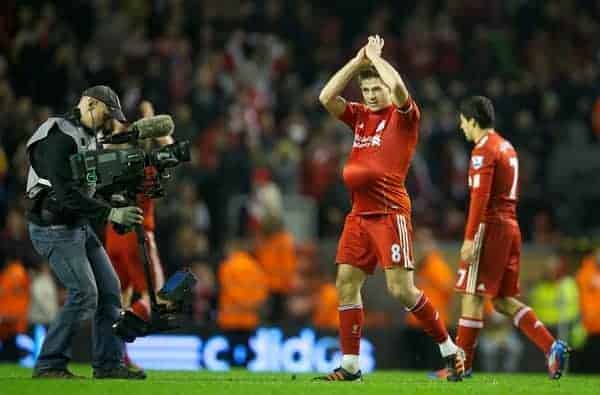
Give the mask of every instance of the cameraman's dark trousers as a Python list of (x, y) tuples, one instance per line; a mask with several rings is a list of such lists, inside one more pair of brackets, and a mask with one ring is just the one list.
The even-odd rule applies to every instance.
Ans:
[(94, 368), (109, 369), (121, 365), (123, 357), (123, 342), (112, 332), (112, 325), (118, 318), (121, 307), (120, 283), (117, 276), (101, 243), (87, 220), (82, 220), (73, 225), (61, 225), (41, 226), (29, 222), (29, 233), (35, 249), (48, 260), (54, 273), (68, 292), (66, 303), (54, 321), (50, 326), (35, 367), (37, 372), (52, 369), (65, 369), (71, 357), (71, 342), (80, 321), (93, 318), (92, 332), (93, 352), (93, 360), (92, 364)]

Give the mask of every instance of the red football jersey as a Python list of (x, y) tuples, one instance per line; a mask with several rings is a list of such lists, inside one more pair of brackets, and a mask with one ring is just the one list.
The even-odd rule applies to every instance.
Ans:
[(153, 200), (141, 195), (140, 194), (137, 198), (138, 207), (142, 209), (144, 218), (143, 223), (143, 228), (147, 231), (155, 231), (155, 219), (154, 214), (155, 208), (155, 204)]
[(359, 103), (348, 103), (340, 119), (354, 130), (353, 146), (343, 170), (343, 179), (351, 194), (353, 214), (368, 214), (399, 213), (410, 216), (411, 202), (405, 187), (405, 181), (411, 160), (414, 154), (418, 138), (420, 111), (413, 99), (409, 98), (403, 109), (393, 105), (375, 112), (369, 110), (367, 106)]
[[(147, 231), (155, 231), (155, 220), (154, 216), (155, 208), (155, 204), (153, 200), (147, 197), (142, 194), (138, 194), (136, 199), (138, 207), (142, 209), (144, 219), (143, 224), (143, 228)], [(152, 184), (157, 171), (154, 167), (145, 167), (144, 172), (146, 177), (146, 181)]]
[(516, 222), (516, 207), (518, 196), (518, 182), (519, 168), (517, 154), (511, 143), (502, 137), (497, 132), (491, 131), (473, 147), (470, 164), (468, 182), (470, 189), (470, 205), (465, 235), (466, 239), (472, 240), (481, 222)]

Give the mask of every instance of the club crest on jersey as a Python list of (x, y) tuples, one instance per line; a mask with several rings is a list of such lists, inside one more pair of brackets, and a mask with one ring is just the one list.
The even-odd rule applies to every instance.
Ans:
[(483, 166), (484, 158), (483, 156), (474, 156), (471, 158), (473, 170), (474, 169), (477, 170), (481, 168)]

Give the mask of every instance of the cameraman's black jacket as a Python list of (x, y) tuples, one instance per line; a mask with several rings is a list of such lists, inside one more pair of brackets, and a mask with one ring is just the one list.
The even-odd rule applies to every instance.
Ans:
[[(32, 201), (31, 207), (28, 211), (28, 219), (32, 222), (42, 226), (63, 224), (73, 224), (82, 218), (86, 218), (94, 222), (105, 222), (112, 207), (107, 203), (93, 198), (74, 180), (70, 164), (70, 157), (79, 151), (78, 146), (73, 137), (63, 132), (56, 122), (48, 132), (46, 137), (32, 144), (28, 150), (31, 165), (38, 177), (48, 181), (52, 185), (29, 197)], [(80, 123), (80, 110), (76, 109), (60, 120), (66, 120), (76, 127), (93, 136), (94, 132)]]

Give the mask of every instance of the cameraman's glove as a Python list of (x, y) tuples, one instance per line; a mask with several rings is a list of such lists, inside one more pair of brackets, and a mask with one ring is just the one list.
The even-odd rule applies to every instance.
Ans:
[(137, 224), (139, 224), (143, 222), (142, 210), (140, 208), (133, 206), (117, 208), (112, 208), (109, 214), (108, 219), (110, 221), (117, 224), (123, 225), (127, 227)]

